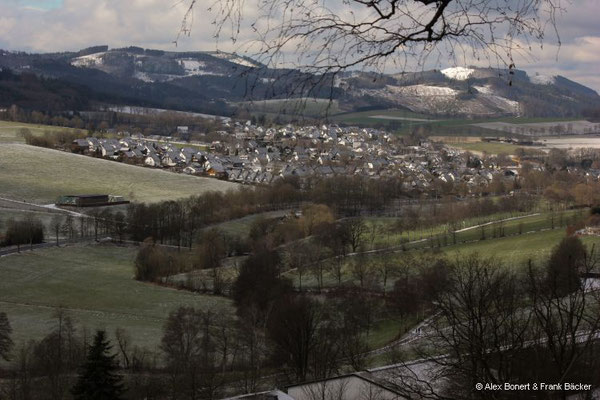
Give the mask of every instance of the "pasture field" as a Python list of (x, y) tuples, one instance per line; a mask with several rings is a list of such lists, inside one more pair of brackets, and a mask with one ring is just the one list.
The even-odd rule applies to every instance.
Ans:
[(86, 245), (39, 250), (0, 258), (0, 310), (6, 312), (13, 328), (12, 338), (19, 344), (31, 339), (40, 339), (52, 330), (54, 322), (53, 315), (60, 306), (81, 326), (91, 329), (106, 329), (111, 335), (117, 327), (125, 328), (131, 335), (134, 344), (154, 349), (162, 336), (162, 327), (169, 313), (180, 306), (190, 306), (225, 313), (232, 312), (231, 302), (223, 297), (205, 296), (137, 281), (133, 279), (133, 262), (137, 249), (133, 247), (122, 247), (105, 243), (105, 245)]
[(21, 129), (29, 129), (33, 135), (42, 135), (46, 132), (59, 132), (63, 131), (80, 132), (84, 132), (86, 131), (71, 128), (45, 125), (40, 125), (8, 121), (0, 121), (0, 143), (25, 143), (24, 138), (19, 133)]
[[(502, 227), (505, 236), (500, 236), (499, 223), (492, 223), (484, 227), (485, 239), (482, 240), (482, 229), (478, 227), (470, 229), (469, 228), (484, 221), (470, 220), (465, 222), (466, 227), (464, 231), (456, 233), (456, 245), (452, 235), (446, 234), (446, 240), (440, 240), (440, 247), (432, 245), (428, 238), (446, 232), (446, 226), (437, 226), (430, 230), (414, 231), (407, 233), (380, 236), (375, 242), (378, 247), (391, 247), (395, 249), (393, 255), (400, 256), (406, 249), (411, 255), (420, 252), (440, 252), (452, 257), (458, 254), (468, 254), (477, 252), (482, 255), (498, 254), (502, 261), (512, 265), (523, 265), (529, 258), (539, 259), (548, 255), (553, 247), (565, 236), (565, 225), (580, 217), (580, 210), (570, 210), (560, 213), (554, 213), (554, 229), (552, 229), (552, 220), (551, 213), (543, 213), (503, 222)], [(353, 276), (352, 269), (356, 262), (362, 262), (362, 257), (352, 256), (344, 260), (342, 284), (359, 284), (358, 280)], [(315, 276), (306, 270), (302, 277), (302, 288), (315, 288), (319, 286)], [(325, 272), (324, 279), (324, 287), (337, 286), (337, 279), (330, 270)], [(297, 271), (290, 271), (284, 274), (293, 280), (295, 286), (300, 286), (300, 278)], [(589, 245), (600, 245), (600, 237), (583, 237), (582, 240)], [(388, 284), (388, 290), (393, 287), (394, 279), (391, 275)], [(393, 223), (382, 219), (376, 219), (378, 224)], [(411, 243), (401, 246), (400, 241), (405, 241), (410, 239)], [(363, 256), (368, 258), (380, 256), (376, 253)], [(504, 215), (498, 214), (492, 217), (500, 220)], [(385, 253), (382, 257), (390, 257), (389, 253)], [(370, 219), (369, 224), (375, 223)], [(518, 235), (519, 230), (523, 233)]]
[(329, 120), (334, 123), (340, 123), (350, 125), (355, 125), (371, 127), (377, 126), (381, 126), (399, 133), (404, 134), (408, 133), (411, 129), (420, 125), (428, 125), (435, 122), (440, 122), (434, 117), (428, 116), (412, 112), (408, 110), (396, 109), (394, 110), (375, 110), (359, 112), (343, 113), (330, 116)]
[(276, 211), (271, 211), (250, 215), (240, 218), (227, 221), (209, 226), (203, 229), (203, 231), (214, 229), (218, 229), (226, 233), (234, 236), (238, 236), (242, 238), (246, 238), (250, 232), (253, 223), (261, 218), (268, 219), (283, 217), (291, 212), (287, 210), (280, 210)]
[(597, 136), (571, 136), (565, 135), (561, 137), (547, 137), (536, 139), (541, 142), (546, 146), (543, 148), (573, 149), (588, 148), (600, 149), (600, 138)]
[[(484, 227), (484, 233), (488, 238), (493, 235), (494, 228), (498, 229), (501, 223), (505, 236), (513, 235), (522, 232), (535, 231), (552, 228), (554, 217), (554, 226), (564, 226), (568, 221), (585, 216), (588, 210), (580, 209), (552, 213), (548, 212), (538, 213), (531, 212), (523, 213), (507, 212), (467, 219), (456, 226), (457, 230), (464, 230), (455, 234), (457, 243), (465, 241), (478, 240), (482, 234), (481, 228), (473, 228), (481, 224), (489, 224)], [(396, 246), (406, 241), (415, 241), (442, 234), (447, 234), (449, 242), (453, 242), (453, 237), (451, 238), (449, 232), (451, 228), (445, 224), (426, 228), (399, 232), (393, 225), (399, 220), (395, 218), (370, 218), (366, 220), (368, 226), (369, 236), (375, 227), (376, 235), (372, 243), (378, 248)], [(420, 246), (428, 246), (425, 242)]]
[[(444, 250), (447, 255), (451, 256), (455, 256), (459, 254), (468, 254), (477, 253), (484, 256), (489, 255), (494, 255), (508, 267), (520, 269), (526, 266), (527, 260), (531, 258), (534, 262), (542, 260), (548, 257), (554, 247), (565, 237), (565, 233), (564, 229), (556, 229), (516, 236), (499, 238), (464, 244), (449, 247)], [(589, 250), (593, 246), (597, 248), (600, 243), (600, 237), (592, 236), (584, 236), (580, 238)]]
[(20, 144), (3, 144), (0, 148), (0, 197), (8, 198), (41, 204), (53, 203), (60, 195), (71, 194), (88, 194), (103, 193), (124, 196), (130, 200), (141, 202), (150, 202), (176, 199), (199, 194), (208, 191), (224, 191), (237, 188), (238, 184), (209, 178), (197, 177), (160, 170), (130, 165), (112, 161)]
[(536, 136), (541, 135), (562, 134), (592, 134), (598, 132), (600, 125), (582, 119), (576, 120), (566, 119), (568, 120), (539, 119), (536, 121), (531, 119), (527, 122), (520, 121), (516, 123), (512, 123), (507, 121), (499, 121), (479, 123), (473, 124), (485, 129), (507, 133), (527, 134)]

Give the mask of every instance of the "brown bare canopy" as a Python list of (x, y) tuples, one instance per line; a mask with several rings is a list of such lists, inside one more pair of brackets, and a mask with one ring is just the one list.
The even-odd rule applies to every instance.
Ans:
[[(243, 29), (249, 28), (252, 37), (242, 45), (261, 61), (271, 67), (286, 65), (316, 73), (334, 73), (352, 68), (381, 69), (391, 65), (403, 68), (409, 63), (423, 65), (430, 55), (452, 61), (472, 62), (483, 59), (494, 65), (513, 67), (513, 55), (517, 52), (530, 53), (532, 42), (541, 45), (548, 27), (558, 37), (555, 22), (556, 15), (563, 9), (559, 0), (214, 0), (209, 9), (215, 16), (216, 36), (229, 35), (234, 42), (249, 35)], [(196, 0), (181, 0), (188, 6), (179, 35), (190, 35), (194, 12), (203, 3)]]

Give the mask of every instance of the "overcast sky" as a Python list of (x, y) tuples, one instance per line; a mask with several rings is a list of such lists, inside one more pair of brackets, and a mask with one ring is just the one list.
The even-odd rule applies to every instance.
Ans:
[[(185, 7), (180, 0), (0, 0), (0, 49), (39, 52), (72, 51), (95, 45), (105, 44), (111, 47), (137, 46), (147, 48), (170, 50), (235, 50), (237, 46), (222, 38), (218, 45), (214, 37), (214, 28), (211, 24), (214, 17), (206, 9), (215, 0), (200, 0), (194, 16), (193, 30), (190, 36), (180, 39), (176, 48), (173, 42), (176, 38)], [(530, 73), (559, 74), (600, 91), (600, 7), (600, 0), (573, 0), (569, 3), (562, 0), (568, 12), (559, 18), (558, 25), (562, 46), (558, 52), (555, 38), (550, 32), (543, 48), (533, 47), (534, 56), (517, 60), (517, 68), (526, 70)], [(442, 60), (437, 67), (441, 68), (450, 66)], [(250, 15), (254, 10), (247, 10)]]

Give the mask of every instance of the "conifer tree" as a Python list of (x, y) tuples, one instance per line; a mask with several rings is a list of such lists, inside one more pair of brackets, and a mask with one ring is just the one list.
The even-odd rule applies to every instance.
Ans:
[(120, 400), (124, 390), (122, 378), (117, 372), (117, 368), (116, 355), (110, 353), (112, 347), (106, 337), (105, 331), (99, 330), (95, 335), (93, 344), (90, 348), (85, 364), (82, 366), (78, 380), (72, 391), (74, 399), (79, 400)]
[(13, 341), (11, 340), (10, 335), (13, 332), (6, 314), (3, 311), (0, 315), (0, 359), (9, 360), (9, 354), (11, 349), (13, 345)]

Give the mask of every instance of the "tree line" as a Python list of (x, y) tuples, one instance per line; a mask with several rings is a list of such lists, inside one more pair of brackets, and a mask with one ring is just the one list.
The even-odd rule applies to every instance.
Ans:
[[(281, 372), (274, 379), (280, 385), (330, 377), (350, 371), (360, 371), (368, 365), (369, 338), (382, 314), (393, 313), (405, 321), (434, 316), (413, 346), (390, 353), (390, 362), (407, 362), (417, 356), (438, 367), (440, 385), (433, 390), (400, 369), (387, 382), (407, 395), (457, 399), (490, 398), (488, 393), (473, 392), (475, 382), (581, 382), (597, 385), (597, 337), (600, 325), (597, 292), (589, 290), (589, 281), (581, 280), (596, 267), (596, 255), (575, 237), (568, 237), (555, 247), (548, 258), (530, 262), (519, 272), (497, 259), (473, 255), (450, 258), (429, 254), (415, 255), (405, 259), (392, 290), (385, 298), (349, 288), (325, 295), (326, 301), (311, 295), (294, 291), (291, 282), (280, 274), (283, 261), (278, 253), (267, 248), (259, 249), (242, 264), (231, 294), (236, 310), (236, 317), (211, 309), (180, 308), (172, 311), (164, 324), (162, 337), (158, 349), (144, 349), (134, 345), (136, 339), (120, 328), (109, 337), (105, 333), (91, 334), (87, 329), (81, 328), (61, 309), (55, 315), (54, 329), (44, 339), (14, 346), (8, 315), (0, 313), (0, 356), (13, 362), (3, 375), (8, 377), (0, 386), (8, 399), (63, 398), (93, 398), (95, 379), (107, 379), (112, 382), (98, 399), (185, 399), (218, 398), (232, 392), (252, 392), (264, 388), (261, 378), (274, 368)], [(515, 398), (518, 394), (496, 393), (493, 398)]]

